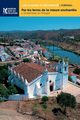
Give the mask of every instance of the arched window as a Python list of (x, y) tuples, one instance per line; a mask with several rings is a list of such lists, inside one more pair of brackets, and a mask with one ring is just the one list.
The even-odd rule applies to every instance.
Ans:
[(53, 81), (50, 80), (49, 82), (51, 83)]
[(42, 86), (42, 83), (39, 85)]

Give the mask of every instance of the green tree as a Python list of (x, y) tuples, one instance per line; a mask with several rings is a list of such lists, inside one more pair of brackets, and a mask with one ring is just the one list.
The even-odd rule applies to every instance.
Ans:
[(68, 79), (69, 81), (73, 82), (71, 77), (69, 75)]
[(10, 85), (8, 88), (8, 91), (9, 95), (15, 94), (19, 93), (18, 92), (15, 86), (14, 85)]
[(3, 97), (7, 98), (9, 96), (8, 91), (8, 89), (2, 84), (0, 84), (0, 96)]
[(48, 97), (47, 96), (43, 96), (42, 98), (42, 102), (46, 103), (48, 101)]
[(4, 83), (4, 81), (8, 79), (8, 69), (7, 65), (3, 65), (5, 66), (0, 66), (0, 83)]
[(23, 59), (23, 62), (31, 62), (31, 59), (27, 58)]
[(19, 65), (20, 63), (19, 62), (15, 62), (15, 65)]
[(72, 95), (68, 93), (63, 93), (63, 92), (57, 96), (57, 102), (60, 106), (64, 108), (64, 112), (66, 113), (66, 108), (68, 107), (75, 108), (76, 104), (76, 98)]
[(42, 104), (43, 109), (47, 109), (47, 106), (45, 102), (44, 104)]
[(76, 74), (80, 74), (80, 68), (75, 68), (73, 72)]

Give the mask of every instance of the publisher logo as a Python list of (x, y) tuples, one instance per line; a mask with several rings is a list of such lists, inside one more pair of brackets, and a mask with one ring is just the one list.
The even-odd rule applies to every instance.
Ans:
[(3, 8), (3, 14), (10, 15), (14, 15), (19, 13), (17, 11), (16, 8)]
[(19, 16), (19, 0), (0, 0), (0, 16), (5, 16), (3, 17), (8, 16)]

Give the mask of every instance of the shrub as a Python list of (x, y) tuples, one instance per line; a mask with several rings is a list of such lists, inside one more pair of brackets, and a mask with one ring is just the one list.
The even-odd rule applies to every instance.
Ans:
[(2, 84), (0, 84), (0, 97), (4, 98), (2, 97), (7, 98), (8, 98), (9, 94), (8, 93), (8, 89)]
[(8, 79), (8, 69), (7, 65), (3, 65), (5, 66), (0, 66), (0, 83), (4, 83), (4, 81)]
[(5, 101), (1, 98), (3, 97), (0, 97), (0, 102), (1, 102)]
[(80, 74), (80, 68), (75, 68), (73, 72), (76, 74)]
[(47, 96), (43, 96), (42, 98), (42, 102), (46, 103), (44, 102), (48, 101), (48, 97)]
[(24, 61), (22, 62), (31, 62), (31, 59), (26, 58), (22, 60)]
[(43, 109), (47, 109), (47, 106), (45, 102), (44, 104), (42, 104)]
[(63, 93), (63, 92), (57, 96), (57, 103), (62, 107), (64, 107), (65, 114), (66, 112), (66, 108), (68, 107), (75, 108), (76, 104), (76, 98), (72, 95), (68, 93)]
[(10, 85), (8, 88), (8, 91), (9, 95), (15, 94), (19, 93), (18, 92), (15, 86), (14, 85)]
[(33, 107), (33, 114), (36, 114), (37, 112), (38, 106), (39, 105), (35, 103)]
[(20, 63), (19, 62), (15, 62), (15, 65), (19, 65)]
[(71, 77), (69, 75), (68, 79), (69, 81), (73, 82)]

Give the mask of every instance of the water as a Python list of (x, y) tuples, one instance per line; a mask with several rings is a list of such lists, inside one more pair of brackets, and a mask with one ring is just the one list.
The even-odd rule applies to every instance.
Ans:
[[(78, 55), (72, 52), (70, 52), (59, 47), (55, 46), (47, 46), (48, 50), (52, 53), (54, 53), (54, 54), (59, 56), (62, 57), (68, 57), (70, 62), (71, 63), (80, 65), (80, 55)], [(49, 57), (49, 52), (48, 55)]]

